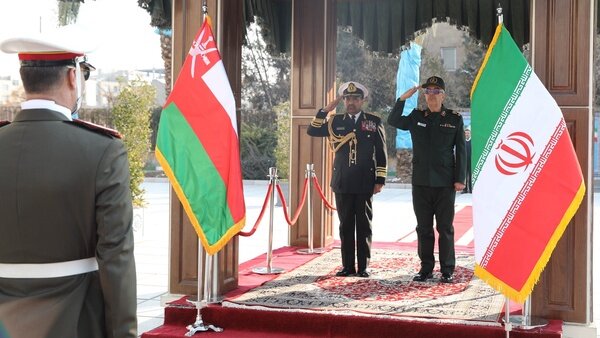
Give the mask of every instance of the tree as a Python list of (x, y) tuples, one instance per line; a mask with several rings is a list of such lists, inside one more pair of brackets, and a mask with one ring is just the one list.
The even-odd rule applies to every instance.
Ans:
[(466, 34), (464, 36), (465, 60), (456, 73), (456, 79), (455, 83), (456, 89), (456, 99), (457, 107), (461, 107), (465, 108), (470, 107), (471, 103), (470, 98), (470, 92), (473, 84), (485, 55), (486, 49), (473, 38)]
[[(338, 85), (348, 81), (356, 81), (366, 86), (369, 90), (370, 94), (362, 110), (378, 114), (382, 117), (386, 133), (386, 145), (389, 157), (395, 153), (395, 143), (396, 129), (388, 126), (385, 122), (395, 100), (396, 76), (396, 72), (398, 65), (398, 58), (391, 55), (374, 53), (365, 48), (364, 42), (359, 39), (349, 30), (344, 28), (338, 27), (336, 58), (336, 76)], [(343, 105), (341, 102), (337, 109), (343, 110)]]
[(165, 92), (166, 96), (170, 95), (172, 78), (172, 39), (171, 0), (138, 0), (138, 6), (146, 10), (151, 15), (150, 26), (157, 28), (160, 37), (161, 49), (161, 55), (164, 63), (165, 71)]
[(280, 104), (274, 108), (277, 118), (277, 129), (275, 155), (276, 165), (278, 169), (278, 174), (279, 178), (285, 179), (289, 178), (289, 172), (290, 168), (289, 164), (290, 160), (290, 136), (291, 114), (290, 109), (291, 105), (289, 100)]
[(289, 149), (289, 135), (284, 135), (282, 130), (289, 130), (289, 108), (290, 79), (289, 75), (291, 65), (289, 55), (273, 55), (269, 53), (260, 31), (260, 25), (252, 24), (248, 27), (246, 43), (242, 48), (242, 96), (241, 112), (242, 126), (240, 132), (241, 151), (243, 176), (247, 179), (264, 179), (268, 172), (268, 167), (278, 166), (278, 176), (282, 178), (288, 177), (289, 152), (280, 149)]
[(60, 26), (68, 25), (76, 22), (78, 16), (80, 4), (84, 0), (58, 0), (58, 22)]
[(123, 140), (127, 149), (128, 155), (130, 174), (130, 187), (134, 206), (144, 206), (144, 201), (143, 195), (144, 191), (141, 187), (144, 177), (144, 168), (150, 148), (150, 137), (151, 133), (150, 124), (150, 119), (156, 93), (154, 87), (141, 81), (135, 80), (125, 85), (116, 99), (112, 111), (115, 126), (118, 131), (124, 135)]

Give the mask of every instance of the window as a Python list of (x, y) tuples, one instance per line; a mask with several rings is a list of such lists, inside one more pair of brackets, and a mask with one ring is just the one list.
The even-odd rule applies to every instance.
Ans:
[(454, 47), (442, 47), (441, 50), (441, 57), (443, 66), (446, 71), (454, 71), (457, 69), (456, 52), (456, 48)]

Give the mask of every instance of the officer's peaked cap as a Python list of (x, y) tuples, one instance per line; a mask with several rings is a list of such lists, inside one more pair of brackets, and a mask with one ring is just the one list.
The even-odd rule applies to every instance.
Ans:
[(358, 96), (364, 98), (368, 97), (369, 93), (368, 89), (363, 85), (359, 83), (354, 81), (344, 83), (339, 87), (338, 91), (338, 95), (345, 97), (350, 96)]
[(445, 85), (444, 80), (440, 77), (436, 76), (432, 76), (428, 78), (425, 83), (420, 86), (423, 88), (425, 88), (431, 86), (435, 86), (443, 90), (445, 90)]
[(17, 53), (21, 62), (21, 67), (27, 67), (62, 66), (75, 65), (76, 60), (81, 64), (90, 68), (95, 69), (91, 64), (87, 63), (86, 54), (95, 49), (95, 39), (91, 37), (82, 27), (75, 25), (64, 26), (52, 31), (10, 38), (0, 43), (0, 50), (6, 53)]

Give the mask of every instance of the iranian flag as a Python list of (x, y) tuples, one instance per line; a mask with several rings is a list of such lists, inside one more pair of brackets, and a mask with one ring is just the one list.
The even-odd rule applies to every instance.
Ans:
[(523, 303), (531, 292), (563, 232), (580, 205), (585, 193), (583, 176), (560, 108), (535, 74), (504, 26), (499, 24), (471, 92), (472, 118), (473, 215), (476, 264), (475, 274), (496, 289), (514, 301)]
[(210, 20), (207, 16), (191, 47), (172, 91), (163, 109), (158, 130), (156, 149), (156, 157), (161, 164), (199, 237), (206, 252), (211, 255), (217, 252), (238, 232), (243, 228), (245, 221), (245, 212), (236, 115), (235, 100), (211, 29)]

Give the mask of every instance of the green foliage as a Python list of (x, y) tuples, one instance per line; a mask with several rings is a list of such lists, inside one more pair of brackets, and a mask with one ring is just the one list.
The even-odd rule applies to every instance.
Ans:
[(154, 105), (155, 89), (150, 85), (139, 80), (135, 80), (124, 85), (120, 93), (115, 100), (112, 111), (115, 128), (123, 135), (123, 140), (127, 148), (130, 170), (130, 185), (134, 206), (144, 206), (143, 192), (141, 185), (144, 179), (144, 168), (150, 147), (150, 138), (151, 134), (150, 121), (152, 110)]
[(60, 26), (63, 26), (75, 23), (77, 21), (80, 5), (80, 1), (58, 1), (58, 21)]
[[(420, 76), (422, 81), (427, 78), (434, 75), (442, 77), (445, 81), (446, 85), (446, 98), (444, 102), (445, 106), (452, 109), (459, 109), (470, 108), (470, 92), (475, 78), (481, 65), (486, 49), (466, 33), (463, 38), (463, 46), (465, 50), (465, 60), (456, 71), (448, 72), (444, 69), (441, 58), (437, 55), (429, 55), (426, 50), (422, 50), (422, 62)], [(424, 107), (425, 103), (424, 97), (420, 94), (419, 101), (419, 106)]]
[(277, 144), (276, 135), (271, 129), (252, 124), (248, 124), (243, 122), (241, 130), (241, 146), (242, 168), (243, 179), (265, 179), (268, 174), (268, 168), (275, 166), (275, 161), (274, 150)]
[(290, 129), (291, 121), (290, 116), (291, 114), (290, 109), (291, 105), (289, 100), (276, 106), (274, 109), (277, 115), (277, 141), (275, 152), (276, 166), (278, 170), (278, 176), (282, 179), (289, 179), (290, 149)]
[[(284, 178), (288, 176), (289, 168), (288, 160), (283, 157), (289, 155), (280, 152), (289, 152), (289, 107), (291, 58), (285, 55), (274, 56), (267, 52), (267, 48), (257, 25), (251, 25), (247, 32), (247, 44), (242, 47), (242, 72), (241, 115), (242, 123), (240, 134), (242, 165), (243, 179), (265, 179), (268, 174), (268, 168), (277, 165), (279, 177)], [(278, 146), (283, 150), (275, 150)], [(279, 129), (285, 127), (285, 132)]]
[[(350, 32), (338, 27), (337, 45), (336, 54), (337, 59), (336, 64), (337, 70), (336, 75), (338, 85), (348, 81), (356, 81), (364, 85), (368, 88), (370, 93), (363, 107), (364, 111), (376, 113), (381, 116), (386, 132), (386, 147), (389, 155), (395, 154), (395, 145), (396, 129), (385, 123), (395, 101), (396, 79), (396, 72), (398, 65), (398, 59), (388, 55), (382, 55), (368, 51), (360, 40)], [(338, 111), (344, 111), (343, 102), (338, 107)]]

